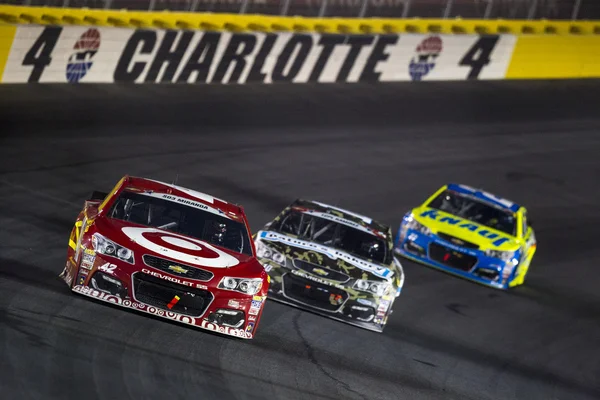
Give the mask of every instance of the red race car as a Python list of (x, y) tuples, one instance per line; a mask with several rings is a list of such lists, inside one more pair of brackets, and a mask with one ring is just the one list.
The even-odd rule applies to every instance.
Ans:
[(66, 265), (61, 276), (74, 292), (125, 307), (240, 338), (251, 339), (255, 334), (268, 293), (269, 277), (255, 257), (255, 250), (247, 220), (242, 208), (209, 195), (173, 185), (147, 179), (124, 176), (109, 193), (94, 192), (78, 216), (70, 237)]

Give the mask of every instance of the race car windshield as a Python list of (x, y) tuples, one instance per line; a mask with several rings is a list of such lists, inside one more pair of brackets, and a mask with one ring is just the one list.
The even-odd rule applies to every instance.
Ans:
[(167, 200), (130, 192), (123, 192), (114, 204), (109, 213), (109, 217), (137, 224), (160, 229), (188, 236), (214, 244), (238, 253), (252, 255), (248, 232), (244, 224), (191, 206)]
[(440, 210), (497, 230), (514, 236), (516, 233), (516, 217), (511, 213), (483, 202), (470, 196), (461, 194), (448, 190), (446, 190), (429, 203), (428, 207)]
[(295, 235), (301, 239), (321, 244), (344, 251), (354, 256), (378, 263), (389, 264), (391, 255), (385, 240), (374, 235), (346, 225), (315, 216), (295, 211), (291, 211), (282, 217), (279, 224), (272, 225), (272, 229), (277, 230), (282, 233), (286, 233)]

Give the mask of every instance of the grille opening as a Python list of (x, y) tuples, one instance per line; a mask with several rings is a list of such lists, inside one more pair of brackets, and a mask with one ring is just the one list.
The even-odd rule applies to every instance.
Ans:
[(325, 279), (336, 281), (342, 283), (346, 282), (351, 278), (346, 274), (338, 271), (322, 266), (304, 261), (298, 259), (294, 259), (293, 263), (295, 267), (302, 270)]
[(343, 290), (289, 274), (283, 275), (283, 292), (285, 296), (295, 301), (318, 309), (333, 312), (337, 312), (348, 298), (348, 293)]
[(374, 317), (375, 313), (375, 309), (372, 307), (365, 306), (358, 304), (350, 306), (345, 308), (348, 310), (347, 315), (352, 318), (362, 321), (370, 321)]
[(434, 242), (429, 245), (429, 257), (433, 260), (450, 267), (458, 269), (462, 271), (470, 271), (478, 261), (476, 257), (466, 254), (458, 252), (440, 244)]
[[(201, 316), (213, 298), (212, 294), (208, 291), (177, 284), (170, 282), (142, 273), (135, 273), (133, 276), (133, 282), (134, 296), (137, 301), (166, 310), (189, 316)], [(171, 303), (171, 308), (167, 307)], [(178, 301), (175, 296), (179, 297)]]
[(214, 274), (212, 272), (177, 262), (168, 260), (163, 258), (150, 255), (144, 255), (143, 260), (145, 264), (151, 267), (173, 275), (195, 280), (207, 281), (213, 278)]
[(244, 311), (238, 310), (222, 309), (218, 309), (216, 312), (212, 313), (207, 317), (208, 321), (216, 324), (221, 325), (237, 328), (241, 327), (245, 321), (245, 316)]
[(411, 253), (416, 254), (421, 256), (425, 256), (425, 251), (423, 248), (419, 247), (413, 243), (409, 241), (407, 241), (404, 246), (405, 250)]
[(124, 299), (127, 295), (127, 291), (124, 285), (121, 281), (102, 272), (98, 271), (92, 277), (90, 281), (90, 285), (94, 288), (101, 291), (106, 292)]
[(478, 269), (473, 273), (476, 275), (482, 278), (492, 280), (494, 281), (498, 279), (500, 273), (496, 270), (486, 269)]
[(466, 248), (473, 249), (479, 249), (479, 245), (467, 241), (451, 235), (440, 232), (436, 234), (441, 238), (455, 245)]

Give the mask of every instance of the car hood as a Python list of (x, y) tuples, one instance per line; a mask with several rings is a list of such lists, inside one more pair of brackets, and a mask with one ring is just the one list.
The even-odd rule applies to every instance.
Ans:
[(426, 207), (419, 207), (412, 210), (413, 218), (430, 229), (435, 234), (446, 234), (478, 245), (480, 250), (487, 250), (514, 251), (518, 249), (520, 244), (516, 237), (495, 229), (459, 217), (439, 210)]
[(226, 269), (246, 265), (255, 259), (251, 256), (233, 252), (198, 239), (167, 231), (143, 226), (105, 217), (95, 220), (96, 231), (117, 244), (128, 248), (133, 251), (136, 263), (141, 262), (143, 255), (150, 254), (174, 260), (188, 265), (211, 269)]
[(294, 267), (324, 278), (340, 281), (347, 281), (346, 276), (352, 279), (378, 280), (391, 279), (394, 275), (394, 271), (388, 266), (381, 264), (370, 262), (361, 258), (355, 257), (348, 253), (316, 243), (297, 239), (293, 237), (271, 231), (259, 231), (255, 237), (273, 249), (285, 255), (288, 263), (292, 263)]

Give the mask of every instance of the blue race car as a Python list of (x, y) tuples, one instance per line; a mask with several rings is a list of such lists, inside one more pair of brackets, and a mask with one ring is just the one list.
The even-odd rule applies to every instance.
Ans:
[(496, 288), (506, 289), (523, 283), (536, 249), (537, 243), (533, 229), (527, 219), (527, 209), (512, 202), (481, 190), (458, 184), (444, 185), (420, 206), (405, 214), (399, 228), (394, 247), (394, 251), (404, 257), (476, 282)]

